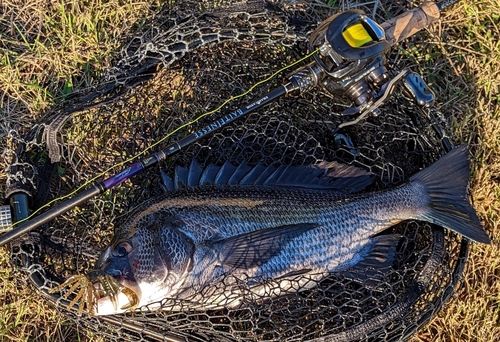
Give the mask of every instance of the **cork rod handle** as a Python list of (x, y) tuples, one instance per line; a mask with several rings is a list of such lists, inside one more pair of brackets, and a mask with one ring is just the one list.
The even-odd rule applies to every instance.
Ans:
[(406, 12), (383, 23), (381, 25), (384, 30), (386, 35), (386, 39), (392, 46), (409, 37), (438, 20), (440, 16), (440, 11), (435, 2), (425, 2), (418, 7)]

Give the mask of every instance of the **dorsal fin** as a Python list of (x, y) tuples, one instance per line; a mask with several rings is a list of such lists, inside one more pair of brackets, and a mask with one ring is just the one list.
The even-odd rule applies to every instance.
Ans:
[(231, 185), (239, 185), (244, 176), (248, 174), (251, 169), (252, 171), (252, 167), (247, 164), (246, 160), (244, 160), (237, 168), (234, 172), (233, 174), (230, 178), (227, 183)]
[(189, 169), (179, 166), (175, 168), (174, 180), (162, 172), (162, 179), (165, 186), (168, 190), (175, 190), (186, 187), (193, 187), (203, 185), (259, 185), (282, 186), (328, 189), (349, 192), (359, 192), (371, 184), (374, 178), (373, 174), (357, 167), (336, 162), (322, 162), (317, 164), (293, 166), (287, 165), (276, 166), (272, 165), (266, 166), (260, 163), (252, 167), (245, 161), (236, 166), (227, 161), (221, 166), (211, 164), (203, 169), (196, 160), (192, 159)]
[(162, 183), (163, 184), (161, 184), (165, 192), (166, 191), (171, 191), (175, 190), (172, 178), (167, 175), (162, 168), (161, 170), (160, 168), (160, 172)]
[(255, 166), (240, 180), (240, 184), (247, 184), (245, 185), (251, 184), (255, 184), (255, 182), (267, 167), (260, 163)]
[[(278, 168), (271, 164), (262, 170), (261, 174), (257, 177), (253, 184), (256, 185), (260, 185), (265, 184), (267, 179), (273, 175), (279, 167)], [(251, 184), (249, 183), (243, 183), (246, 184)], [(271, 184), (266, 184), (269, 185), (273, 185)]]
[(173, 180), (174, 185), (174, 189), (186, 188), (187, 184), (188, 169), (185, 168), (181, 166), (177, 165), (175, 169), (174, 178), (174, 182)]
[(228, 161), (226, 161), (220, 168), (215, 178), (214, 183), (215, 184), (223, 185), (224, 184), (228, 184), (228, 181), (234, 173), (236, 171), (237, 167), (233, 165)]
[(213, 164), (209, 164), (204, 170), (201, 176), (200, 181), (200, 185), (207, 185), (214, 184), (214, 181), (220, 167)]
[(187, 186), (198, 186), (200, 183), (200, 178), (203, 171), (202, 167), (200, 165), (194, 157), (191, 161), (190, 166), (188, 171), (187, 182)]

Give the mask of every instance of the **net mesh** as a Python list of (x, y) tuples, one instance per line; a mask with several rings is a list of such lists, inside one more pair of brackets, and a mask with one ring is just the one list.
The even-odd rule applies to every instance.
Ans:
[[(12, 244), (12, 260), (34, 291), (81, 327), (108, 340), (223, 341), (286, 340), (343, 341), (406, 340), (437, 312), (456, 287), (467, 253), (467, 243), (455, 234), (422, 222), (406, 221), (387, 231), (404, 236), (398, 246), (397, 257), (389, 274), (377, 274), (377, 270), (336, 273), (320, 279), (311, 275), (301, 281), (315, 283), (310, 289), (284, 296), (258, 298), (250, 292), (244, 306), (236, 308), (206, 309), (192, 306), (197, 301), (162, 300), (161, 310), (151, 307), (124, 314), (95, 318), (67, 307), (69, 301), (47, 291), (73, 275), (84, 273), (92, 269), (101, 250), (108, 246), (113, 235), (113, 227), (120, 224), (131, 208), (163, 192), (160, 172), (172, 175), (177, 165), (188, 166), (194, 157), (203, 166), (231, 161), (236, 166), (244, 160), (251, 164), (301, 165), (333, 160), (361, 167), (378, 175), (374, 188), (383, 189), (397, 185), (444, 154), (447, 128), (444, 114), (435, 109), (424, 110), (415, 106), (402, 92), (397, 92), (381, 109), (381, 114), (342, 129), (340, 136), (332, 132), (344, 119), (339, 114), (351, 104), (317, 88), (297, 97), (285, 97), (217, 131), (120, 186), (64, 214)], [(335, 13), (352, 7), (361, 8), (379, 23), (407, 9), (395, 1), (377, 1), (362, 3), (342, 1), (333, 6), (320, 1), (262, 0), (228, 1), (177, 1), (169, 4), (122, 48), (121, 57), (86, 96), (44, 118), (25, 138), (18, 137), (6, 158), (9, 162), (8, 189), (30, 192), (33, 210), (52, 199), (71, 194), (83, 184), (115, 174), (124, 166), (115, 166), (145, 151), (157, 151), (263, 95), (283, 83), (286, 72), (259, 86), (251, 93), (229, 103), (220, 111), (182, 128), (178, 128), (220, 105), (227, 99), (242, 93), (280, 68), (304, 56), (307, 38), (320, 22)], [(395, 49), (387, 59), (395, 73), (412, 63)], [(223, 282), (214, 291), (227, 296)], [(269, 281), (269, 291), (281, 284)], [(166, 135), (165, 140), (149, 149)]]

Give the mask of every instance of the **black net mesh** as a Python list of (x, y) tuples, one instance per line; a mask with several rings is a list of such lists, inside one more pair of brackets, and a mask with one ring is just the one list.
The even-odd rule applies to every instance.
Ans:
[[(343, 120), (339, 114), (350, 104), (320, 89), (315, 89), (298, 97), (285, 97), (227, 126), (118, 187), (68, 212), (12, 244), (12, 259), (34, 291), (81, 327), (109, 340), (224, 341), (283, 340), (347, 341), (406, 340), (439, 310), (456, 286), (467, 254), (467, 243), (457, 236), (438, 227), (412, 221), (403, 222), (387, 231), (403, 235), (393, 267), (389, 274), (374, 277), (374, 270), (336, 273), (319, 280), (312, 276), (302, 281), (315, 283), (310, 289), (282, 297), (257, 298), (238, 308), (205, 309), (193, 306), (193, 301), (163, 300), (161, 310), (144, 308), (136, 312), (96, 318), (66, 307), (69, 301), (47, 291), (73, 275), (84, 273), (92, 269), (100, 250), (108, 246), (113, 235), (113, 227), (120, 224), (132, 207), (162, 192), (160, 170), (172, 175), (176, 165), (188, 166), (194, 157), (203, 165), (220, 165), (229, 160), (236, 166), (244, 160), (252, 164), (310, 164), (326, 160), (352, 164), (375, 173), (378, 177), (373, 188), (388, 188), (398, 184), (445, 153), (446, 127), (443, 114), (434, 109), (426, 110), (417, 107), (399, 91), (381, 108), (381, 114), (344, 129), (336, 137), (332, 132)], [(220, 105), (224, 100), (241, 93), (282, 67), (306, 55), (306, 38), (318, 24), (333, 13), (352, 7), (361, 7), (379, 23), (407, 9), (393, 1), (359, 3), (342, 1), (331, 7), (321, 1), (253, 0), (228, 1), (176, 1), (168, 5), (123, 48), (122, 56), (87, 96), (45, 118), (6, 156), (10, 159), (8, 186), (12, 189), (24, 189), (32, 194), (31, 208), (35, 209), (51, 199), (73, 193), (80, 185), (118, 173), (124, 166), (112, 167), (147, 149), (164, 136), (168, 138), (147, 152), (157, 151), (263, 95), (281, 84), (285, 73), (258, 87), (250, 94), (233, 101), (218, 112), (171, 134), (175, 129)], [(394, 72), (413, 63), (395, 51), (388, 58)], [(223, 284), (216, 291), (225, 294)], [(366, 278), (373, 278), (368, 287)]]

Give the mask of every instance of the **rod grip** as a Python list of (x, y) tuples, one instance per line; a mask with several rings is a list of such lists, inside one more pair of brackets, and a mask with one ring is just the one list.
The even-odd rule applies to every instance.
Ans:
[(440, 11), (435, 2), (425, 2), (418, 7), (406, 12), (383, 23), (381, 25), (385, 32), (386, 39), (390, 44), (392, 46), (411, 36), (422, 29), (430, 25), (438, 20), (440, 16)]

